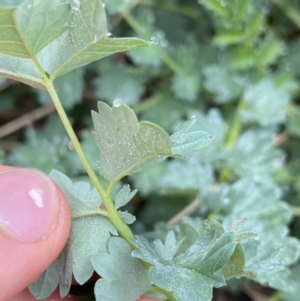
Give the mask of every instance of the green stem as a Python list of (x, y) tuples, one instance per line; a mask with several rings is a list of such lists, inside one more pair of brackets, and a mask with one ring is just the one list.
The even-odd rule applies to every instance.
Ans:
[(78, 154), (79, 158), (92, 182), (99, 194), (106, 208), (109, 217), (111, 221), (125, 240), (129, 241), (133, 236), (133, 235), (129, 227), (122, 220), (118, 214), (117, 210), (114, 205), (111, 199), (110, 195), (107, 195), (98, 179), (96, 174), (87, 159), (83, 151), (76, 135), (65, 112), (52, 82), (47, 78), (45, 78), (45, 85), (49, 93), (60, 118), (67, 132), (75, 150)]
[(107, 211), (99, 208), (100, 209), (97, 209), (89, 211), (85, 211), (85, 212), (72, 215), (72, 219), (74, 219), (86, 216), (97, 215), (102, 215), (108, 217), (108, 215)]
[(300, 207), (298, 206), (293, 206), (291, 207), (293, 214), (294, 215), (300, 217)]
[(228, 132), (227, 138), (225, 142), (225, 146), (229, 149), (231, 149), (235, 144), (241, 129), (242, 124), (239, 116), (239, 112), (242, 108), (244, 104), (243, 99), (241, 98), (237, 106), (233, 122)]
[(144, 100), (133, 107), (133, 111), (137, 114), (141, 113), (145, 111), (151, 107), (159, 103), (163, 100), (165, 96), (164, 93), (157, 93), (147, 99)]
[[(233, 122), (229, 129), (226, 140), (225, 141), (225, 147), (228, 149), (232, 149), (235, 144), (241, 130), (242, 124), (239, 116), (239, 112), (243, 106), (244, 102), (242, 98), (241, 98), (237, 106)], [(231, 172), (232, 171), (228, 168), (224, 168), (221, 172), (219, 179), (220, 183), (227, 182), (230, 176)]]

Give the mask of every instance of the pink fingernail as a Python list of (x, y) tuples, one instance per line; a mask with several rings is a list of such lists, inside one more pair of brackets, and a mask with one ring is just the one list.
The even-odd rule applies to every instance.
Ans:
[(45, 175), (39, 172), (31, 170), (13, 169), (0, 173), (0, 227), (5, 229), (16, 239), (25, 242), (35, 242), (45, 238), (57, 222), (59, 206), (59, 200), (56, 187)]

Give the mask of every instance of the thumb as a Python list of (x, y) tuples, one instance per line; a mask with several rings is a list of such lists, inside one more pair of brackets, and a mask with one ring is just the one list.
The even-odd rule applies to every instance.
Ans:
[(60, 190), (52, 180), (42, 173), (34, 170), (6, 167), (0, 166), (0, 266), (1, 300), (9, 300), (20, 292), (32, 282), (36, 280), (42, 272), (50, 266), (52, 262), (56, 259), (63, 248), (68, 238), (71, 220), (68, 204), (65, 198)]

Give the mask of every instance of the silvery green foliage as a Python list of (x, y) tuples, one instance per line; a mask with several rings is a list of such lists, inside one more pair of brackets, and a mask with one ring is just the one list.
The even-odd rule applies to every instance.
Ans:
[(135, 114), (130, 108), (117, 100), (111, 108), (103, 102), (98, 102), (98, 113), (93, 111), (92, 114), (95, 130), (93, 134), (100, 153), (100, 159), (97, 163), (97, 168), (100, 174), (109, 180), (117, 181), (125, 176), (142, 170), (146, 168), (151, 167), (159, 163), (169, 156), (173, 156), (171, 145), (171, 141), (168, 134), (161, 127), (149, 122), (139, 122)]
[[(225, 277), (232, 268), (233, 262), (235, 268), (243, 270), (243, 275), (248, 275), (244, 268), (244, 262), (233, 259), (236, 253), (236, 249), (240, 240), (245, 239), (254, 235), (253, 233), (242, 232), (241, 229), (244, 222), (239, 222), (226, 230), (222, 225), (215, 221), (206, 220), (201, 225), (197, 222), (187, 223), (182, 223), (175, 231), (170, 231), (166, 236), (164, 242), (159, 239), (155, 239), (152, 243), (143, 237), (136, 236), (133, 240), (133, 242), (139, 250), (133, 251), (133, 256), (141, 259), (151, 264), (149, 271), (150, 281), (155, 285), (166, 291), (171, 292), (178, 301), (207, 301), (212, 299), (212, 287), (219, 287), (225, 285)], [(238, 250), (243, 254), (243, 249)]]
[[(134, 197), (137, 192), (137, 189), (131, 191), (130, 186), (127, 184), (125, 184), (118, 192), (116, 196), (115, 203), (114, 201), (116, 209), (120, 209), (119, 208), (124, 206)], [(118, 210), (118, 212), (121, 217), (125, 223), (130, 224), (134, 222), (135, 220), (135, 216), (130, 213), (126, 211), (124, 211)]]
[(45, 88), (41, 69), (50, 75), (52, 79), (110, 54), (143, 46), (148, 46), (147, 42), (136, 39), (111, 39), (107, 37), (106, 18), (103, 3), (99, 0), (57, 0), (53, 1), (43, 0), (26, 0), (21, 2), (14, 3), (10, 7), (0, 6), (1, 21), (0, 30), (4, 34), (0, 37), (7, 42), (0, 45), (0, 74), (39, 88)]
[(196, 116), (185, 122), (171, 137), (160, 127), (153, 123), (144, 121), (139, 122), (134, 112), (127, 106), (117, 99), (111, 109), (107, 104), (98, 101), (98, 113), (92, 111), (92, 116), (95, 129), (93, 133), (96, 143), (100, 152), (100, 160), (96, 162), (96, 167), (101, 175), (108, 180), (116, 182), (125, 176), (135, 173), (156, 165), (164, 160), (168, 157), (179, 156), (187, 152), (202, 148), (210, 144), (214, 137), (206, 132), (201, 131), (187, 132), (196, 120)]
[[(59, 283), (61, 296), (64, 297), (68, 294), (73, 276), (79, 284), (83, 284), (92, 276), (94, 269), (91, 263), (91, 259), (97, 252), (106, 252), (109, 239), (111, 235), (118, 235), (118, 232), (108, 218), (99, 214), (96, 214), (102, 202), (95, 189), (91, 189), (89, 184), (84, 182), (78, 182), (74, 183), (66, 176), (58, 171), (54, 170), (48, 175), (59, 185), (68, 201), (71, 209), (71, 213), (73, 217), (72, 222), (72, 228), (68, 242), (58, 259), (45, 271), (38, 281), (31, 284), (30, 289), (34, 296), (39, 299), (43, 299), (50, 295)], [(49, 275), (54, 277), (50, 279)], [(83, 216), (86, 212), (87, 216)]]
[(251, 180), (245, 178), (236, 182), (232, 185), (222, 185), (213, 193), (207, 194), (201, 197), (203, 202), (208, 208), (212, 208), (222, 219), (224, 225), (228, 226), (237, 219), (246, 218), (247, 221), (244, 227), (246, 231), (255, 232), (257, 236), (241, 242), (244, 252), (245, 269), (255, 275), (254, 279), (264, 285), (268, 285), (274, 288), (286, 291), (290, 291), (291, 287), (289, 283), (289, 271), (288, 266), (294, 263), (298, 260), (300, 252), (300, 243), (296, 238), (288, 236), (288, 228), (287, 226), (291, 219), (292, 215), (290, 207), (279, 199), (280, 193), (273, 185), (267, 184), (258, 184)]
[(148, 271), (146, 269), (138, 259), (132, 257), (131, 254), (132, 250), (129, 244), (122, 238), (113, 237), (109, 240), (107, 252), (101, 252), (93, 256), (92, 261), (93, 266), (98, 274), (103, 277), (97, 281), (95, 287), (95, 295), (97, 300), (106, 301), (135, 301), (151, 287), (148, 275)]
[(241, 111), (241, 116), (245, 122), (258, 122), (262, 127), (273, 125), (284, 121), (286, 116), (286, 111), (290, 98), (289, 93), (282, 89), (276, 87), (272, 81), (268, 80), (264, 80), (252, 85), (247, 87), (244, 93), (244, 99), (245, 103), (244, 107)]
[(267, 182), (271, 181), (272, 176), (276, 170), (280, 168), (283, 162), (283, 155), (282, 151), (274, 147), (272, 132), (265, 130), (249, 130), (242, 134), (241, 134), (229, 155), (228, 163), (234, 170), (237, 174), (243, 177), (249, 177), (259, 182)]
[(172, 142), (172, 152), (175, 154), (185, 154), (205, 147), (209, 145), (214, 138), (214, 136), (206, 132), (202, 131), (197, 131), (189, 132), (189, 130), (197, 120), (197, 116), (193, 115), (189, 120), (185, 122), (174, 132), (170, 138)]

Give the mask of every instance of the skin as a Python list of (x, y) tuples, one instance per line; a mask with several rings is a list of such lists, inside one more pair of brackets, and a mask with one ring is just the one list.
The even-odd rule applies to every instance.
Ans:
[[(66, 199), (59, 187), (49, 178), (45, 175), (37, 171), (4, 166), (0, 166), (0, 178), (3, 184), (5, 178), (14, 171), (14, 175), (23, 177), (28, 171), (28, 175), (34, 173), (34, 176), (42, 179), (45, 183), (51, 187), (53, 193), (51, 198), (55, 198), (56, 209), (54, 209), (50, 219), (46, 234), (42, 239), (38, 239), (34, 238), (34, 241), (22, 241), (16, 235), (6, 228), (6, 224), (1, 219), (1, 208), (0, 211), (0, 277), (1, 288), (0, 301), (33, 301), (35, 300), (28, 290), (27, 287), (30, 283), (39, 278), (40, 274), (49, 267), (59, 254), (67, 241), (70, 232), (71, 218), (69, 207)], [(51, 301), (57, 301), (62, 300), (56, 290), (50, 297), (44, 300)], [(0, 206), (6, 193), (1, 193), (1, 182), (0, 183)], [(151, 298), (143, 297), (139, 301), (157, 301)], [(72, 301), (77, 299), (68, 295), (68, 300)], [(22, 186), (22, 180), (17, 183), (18, 186)], [(16, 186), (16, 182), (12, 185)]]

